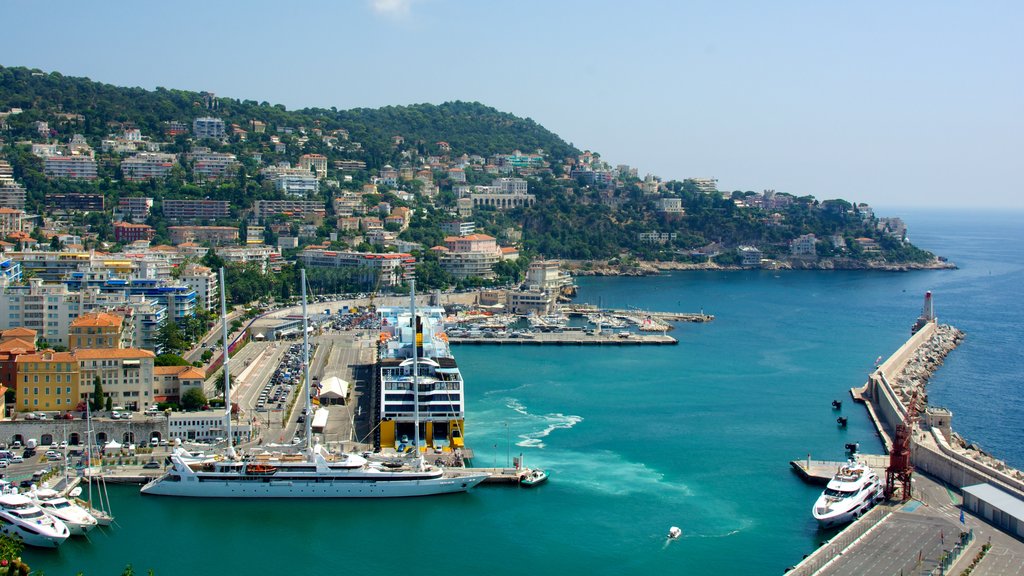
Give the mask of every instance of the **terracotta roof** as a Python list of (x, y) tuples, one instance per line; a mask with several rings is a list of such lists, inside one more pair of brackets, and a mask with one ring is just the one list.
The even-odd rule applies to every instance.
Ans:
[(26, 214), (23, 210), (6, 207), (0, 207), (0, 214)]
[(6, 339), (2, 342), (0, 342), (0, 351), (14, 352), (19, 350), (22, 354), (27, 351), (34, 351), (35, 347), (33, 343), (19, 338), (12, 338), (10, 339)]
[(449, 236), (445, 238), (445, 242), (463, 240), (468, 240), (472, 241), (481, 240), (494, 240), (495, 238), (485, 234), (471, 234), (464, 236)]
[(206, 375), (205, 371), (201, 369), (194, 367), (189, 367), (189, 368), (177, 376), (180, 379), (205, 379)]
[(155, 354), (151, 351), (136, 348), (118, 349), (78, 349), (74, 351), (74, 355), (78, 360), (95, 359), (126, 359), (149, 358), (155, 358)]
[(502, 254), (518, 253), (518, 249), (517, 249), (513, 247), (502, 247), (501, 250)]
[(191, 367), (182, 365), (180, 366), (154, 366), (153, 372), (154, 376), (158, 376), (176, 375), (189, 369)]
[(35, 330), (30, 329), (23, 327), (14, 327), (0, 332), (0, 337), (6, 338), (11, 337), (17, 337), (28, 336), (35, 338), (36, 334), (37, 334)]
[(123, 322), (123, 318), (119, 316), (101, 312), (83, 314), (71, 322), (70, 327), (88, 327), (121, 326)]
[(47, 350), (36, 353), (30, 354), (23, 354), (16, 357), (15, 363), (34, 362), (44, 362), (48, 361), (59, 362), (71, 362), (75, 361), (74, 355), (70, 352), (55, 352), (51, 350)]

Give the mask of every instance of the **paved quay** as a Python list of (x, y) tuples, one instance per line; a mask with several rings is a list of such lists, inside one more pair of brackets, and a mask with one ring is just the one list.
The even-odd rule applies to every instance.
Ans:
[(962, 532), (973, 531), (973, 539), (946, 570), (944, 574), (958, 574), (969, 565), (984, 543), (992, 543), (992, 548), (971, 574), (975, 575), (1002, 576), (1020, 575), (1024, 570), (1024, 543), (1010, 536), (970, 513), (965, 513), (963, 525), (959, 520), (962, 500), (950, 486), (924, 474), (915, 474), (913, 485), (916, 498), (908, 502), (882, 504), (825, 543), (788, 574), (804, 576), (878, 576), (938, 574), (941, 558), (952, 551)]

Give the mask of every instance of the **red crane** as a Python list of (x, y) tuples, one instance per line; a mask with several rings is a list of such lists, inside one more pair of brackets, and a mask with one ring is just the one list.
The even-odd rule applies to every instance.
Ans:
[(913, 471), (913, 466), (911, 462), (911, 438), (913, 431), (913, 425), (917, 415), (917, 405), (918, 393), (916, 390), (911, 397), (904, 421), (896, 426), (895, 437), (892, 450), (890, 454), (890, 463), (886, 470), (886, 478), (885, 495), (886, 499), (891, 499), (895, 494), (897, 481), (901, 482), (901, 493), (902, 501), (908, 501), (911, 497), (912, 487), (911, 482)]

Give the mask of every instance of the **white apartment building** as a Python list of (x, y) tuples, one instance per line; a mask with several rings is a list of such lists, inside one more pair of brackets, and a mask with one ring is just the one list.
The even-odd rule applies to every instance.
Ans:
[(797, 257), (817, 257), (816, 248), (817, 240), (814, 234), (806, 234), (798, 237), (790, 242), (790, 251), (792, 256)]
[(222, 258), (228, 263), (254, 263), (258, 264), (263, 272), (266, 272), (272, 263), (280, 259), (281, 255), (277, 249), (271, 246), (259, 244), (241, 247), (235, 246), (219, 246), (215, 248), (216, 255)]
[(84, 179), (89, 180), (96, 179), (98, 176), (96, 160), (92, 156), (78, 155), (72, 155), (70, 156), (49, 156), (44, 159), (44, 174), (50, 178)]
[(219, 139), (225, 137), (225, 124), (223, 120), (219, 118), (209, 117), (196, 118), (193, 122), (193, 128), (192, 130), (194, 138), (198, 139), (209, 138)]
[(465, 236), (450, 236), (445, 239), (445, 246), (434, 248), (441, 253), (439, 257), (441, 267), (450, 274), (459, 279), (478, 277), (486, 279), (495, 277), (493, 267), (501, 258), (501, 251), (494, 237), (483, 234), (474, 234)]
[[(317, 213), (325, 213), (326, 211), (324, 202), (308, 200), (256, 200), (254, 208), (254, 216), (258, 219), (262, 219), (274, 215), (288, 213), (295, 215)], [(262, 228), (259, 233), (262, 235)]]
[(298, 162), (298, 166), (315, 174), (316, 178), (323, 179), (327, 177), (327, 159), (325, 156), (318, 154), (307, 154), (300, 156)]
[(153, 198), (145, 197), (121, 197), (118, 202), (118, 212), (121, 217), (128, 219), (134, 222), (139, 222), (143, 221), (148, 217), (153, 204)]
[(186, 284), (196, 292), (196, 305), (202, 307), (207, 310), (215, 310), (219, 302), (218, 281), (218, 274), (207, 267), (193, 264), (188, 266), (182, 270), (180, 280)]
[(234, 154), (213, 152), (206, 148), (197, 148), (187, 154), (187, 159), (193, 163), (193, 176), (200, 181), (219, 179), (233, 173), (239, 164)]
[(159, 153), (141, 153), (122, 160), (121, 165), (122, 172), (126, 181), (145, 181), (151, 179), (162, 179), (169, 175), (177, 160), (175, 154)]
[(350, 268), (356, 270), (357, 279), (365, 285), (374, 286), (379, 282), (379, 286), (384, 287), (398, 286), (404, 282), (406, 278), (411, 278), (414, 272), (415, 258), (409, 254), (395, 253), (371, 253), (323, 250), (308, 248), (301, 253), (300, 257), (307, 266), (316, 267)]

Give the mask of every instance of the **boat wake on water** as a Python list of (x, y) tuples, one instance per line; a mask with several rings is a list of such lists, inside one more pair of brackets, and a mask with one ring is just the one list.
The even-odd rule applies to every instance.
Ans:
[(516, 442), (516, 446), (527, 448), (544, 448), (546, 443), (542, 440), (556, 430), (565, 429), (570, 429), (583, 420), (581, 416), (554, 413), (542, 415), (531, 414), (523, 404), (515, 399), (508, 399), (507, 407), (532, 420), (541, 422), (546, 425), (543, 430), (517, 435), (521, 440)]

